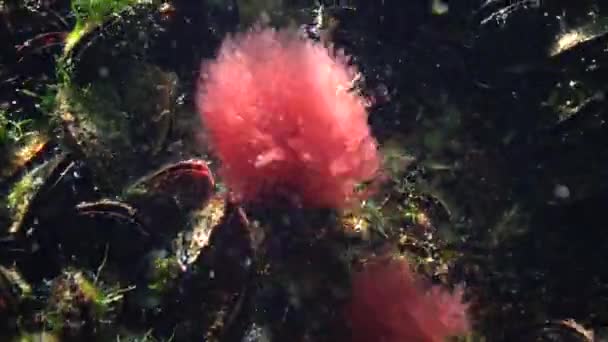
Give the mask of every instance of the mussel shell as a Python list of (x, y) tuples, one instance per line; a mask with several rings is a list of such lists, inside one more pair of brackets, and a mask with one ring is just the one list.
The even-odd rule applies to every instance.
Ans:
[[(99, 258), (102, 254), (107, 254), (108, 260), (126, 266), (135, 261), (145, 253), (152, 243), (151, 236), (140, 217), (139, 211), (126, 203), (109, 200), (104, 200), (95, 202), (78, 204), (76, 208), (76, 224), (70, 235), (65, 237), (62, 244), (67, 247), (69, 239), (73, 241), (73, 255), (77, 258), (81, 258), (85, 255), (90, 258), (93, 254), (97, 256), (97, 261), (102, 262)], [(98, 253), (95, 253), (89, 248), (84, 249), (85, 244), (89, 246)], [(65, 247), (63, 251), (68, 252)], [(77, 235), (81, 236), (77, 239)]]
[[(178, 74), (180, 75), (179, 86), (185, 88), (187, 93), (191, 93), (191, 85), (197, 81), (196, 73), (191, 72), (199, 67), (201, 58), (212, 57), (226, 32), (234, 29), (238, 23), (238, 8), (235, 2), (199, 1), (186, 1), (178, 0), (160, 4), (156, 2), (135, 4), (109, 17), (100, 25), (85, 33), (74, 46), (66, 51), (62, 59), (62, 67), (69, 77), (58, 94), (59, 109), (56, 116), (62, 124), (66, 144), (84, 156), (99, 177), (100, 184), (115, 192), (150, 171), (159, 167), (167, 162), (165, 147), (172, 139), (177, 140), (183, 137), (173, 137), (173, 122), (176, 102), (184, 103), (184, 96), (178, 96)], [(74, 91), (88, 89), (89, 97), (96, 106), (86, 106)], [(186, 113), (183, 121), (192, 121), (196, 116), (191, 110)]]
[(132, 61), (121, 75), (99, 80), (87, 86), (86, 90), (72, 83), (65, 84), (58, 90), (56, 115), (61, 123), (63, 139), (67, 147), (83, 156), (94, 170), (100, 184), (110, 190), (117, 191), (127, 184), (133, 181), (150, 169), (162, 165), (162, 158), (159, 153), (166, 142), (171, 124), (176, 93), (177, 79), (174, 74), (165, 72), (154, 66), (136, 61)]
[(219, 225), (223, 219), (226, 209), (226, 200), (224, 196), (216, 195), (211, 199), (203, 209), (197, 210), (192, 213), (189, 226), (190, 229), (180, 232), (174, 242), (174, 250), (180, 263), (186, 268), (197, 260), (202, 249), (209, 246), (211, 236), (213, 232)]
[(195, 266), (200, 269), (201, 267), (216, 270), (215, 275), (213, 277), (216, 281), (225, 283), (240, 288), (240, 286), (248, 276), (248, 274), (254, 254), (250, 229), (250, 224), (243, 209), (234, 203), (228, 202), (222, 220), (213, 230), (210, 235), (208, 248), (203, 251)]
[(40, 225), (27, 237), (30, 243), (37, 246), (31, 253), (19, 260), (18, 264), (28, 279), (36, 280), (53, 277), (60, 273), (64, 268), (69, 266), (92, 270), (97, 269), (103, 264), (106, 273), (130, 279), (138, 261), (153, 245), (151, 236), (146, 230), (139, 217), (139, 212), (128, 204), (111, 200), (102, 200), (94, 202), (84, 202), (77, 205), (60, 217)]
[(154, 240), (164, 247), (169, 245), (169, 241), (174, 238), (176, 234), (187, 226), (188, 216), (178, 205), (176, 201), (173, 197), (158, 193), (146, 192), (140, 193), (132, 193), (125, 197), (125, 201), (138, 212), (138, 216), (139, 224), (147, 228), (146, 230)]
[[(245, 313), (252, 267), (253, 251), (249, 229), (249, 223), (242, 209), (232, 203), (227, 203), (224, 215), (220, 223), (213, 228), (208, 244), (202, 248), (198, 257), (187, 269), (181, 278), (178, 288), (165, 299), (159, 325), (174, 330), (176, 339), (185, 341), (198, 340), (215, 341), (234, 336), (243, 335), (244, 328), (239, 323)], [(228, 340), (241, 340), (229, 338)]]
[(98, 78), (99, 61), (104, 61), (109, 69), (111, 75), (122, 72), (124, 66), (120, 63), (133, 59), (144, 60), (168, 70), (184, 69), (188, 73), (199, 66), (201, 58), (210, 57), (215, 53), (217, 47), (227, 32), (234, 30), (239, 23), (237, 7), (233, 0), (224, 2), (207, 1), (173, 0), (159, 5), (155, 2), (133, 5), (107, 18), (105, 22), (86, 33), (65, 56), (69, 61), (76, 81), (82, 84), (90, 82)]
[(127, 193), (133, 193), (142, 192), (156, 194), (173, 197), (181, 208), (185, 211), (190, 211), (199, 208), (203, 208), (213, 193), (214, 189), (214, 180), (205, 160), (190, 159), (168, 165), (153, 173), (140, 179), (127, 190)]
[(580, 342), (590, 342), (594, 341), (593, 333), (587, 330), (577, 323), (572, 320), (562, 320), (560, 321), (551, 321), (539, 326), (535, 327), (533, 332), (527, 337), (530, 339), (523, 339), (527, 341), (538, 341)]
[[(237, 23), (231, 15), (238, 12), (236, 6), (203, 1), (172, 1), (159, 6), (157, 2), (134, 5), (107, 18), (105, 22), (84, 34), (74, 46), (66, 51), (62, 59), (62, 66), (68, 76), (69, 81), (64, 83), (58, 94), (59, 109), (55, 113), (59, 119), (66, 145), (83, 156), (95, 171), (100, 185), (108, 193), (117, 192), (151, 170), (158, 168), (169, 160), (167, 145), (182, 138), (173, 130), (176, 102), (183, 103), (184, 97), (178, 95), (178, 72), (180, 76), (179, 85), (187, 88), (190, 94), (190, 84), (197, 81), (196, 75), (191, 71), (199, 67), (201, 58), (210, 57), (214, 54), (226, 31), (232, 29)], [(192, 111), (184, 112), (184, 121), (190, 121), (196, 116)]]
[(25, 173), (19, 181), (15, 182), (9, 191), (9, 211), (11, 222), (7, 232), (11, 234), (19, 233), (23, 233), (23, 228), (31, 223), (34, 217), (42, 212), (43, 206), (48, 211), (48, 199), (53, 196), (53, 191), (59, 183), (70, 171), (75, 165), (68, 155), (64, 154), (60, 154), (34, 168), (29, 172)]
[[(36, 191), (33, 187), (32, 177), (27, 178), (27, 175), (53, 158), (53, 145), (49, 143), (48, 136), (32, 132), (33, 133), (20, 141), (16, 144), (5, 144), (0, 147), (0, 186), (0, 193), (4, 196), (4, 201), (0, 199), (1, 206), (0, 211), (0, 234), (5, 234), (18, 228), (10, 228), (16, 219), (27, 210), (29, 200)], [(22, 199), (20, 194), (28, 194), (28, 199)], [(20, 205), (22, 208), (15, 208)]]
[(36, 132), (30, 132), (29, 136), (25, 136), (18, 144), (0, 146), (0, 165), (3, 165), (0, 169), (0, 183), (10, 183), (13, 178), (17, 177), (24, 171), (30, 168), (42, 158), (46, 155), (52, 153), (53, 145), (49, 140), (47, 135)]
[(9, 235), (0, 238), (2, 263), (9, 264), (16, 262), (20, 270), (27, 279), (39, 279), (47, 276), (53, 276), (57, 271), (58, 266), (54, 262), (58, 253), (52, 252), (60, 241), (56, 238), (57, 230), (72, 218), (73, 208), (79, 201), (92, 199), (97, 196), (87, 168), (79, 161), (75, 160), (68, 154), (62, 153), (53, 156), (39, 165), (24, 173), (21, 178), (8, 189), (10, 224), (4, 233)]
[(0, 340), (5, 341), (12, 341), (11, 337), (18, 332), (18, 328), (23, 326), (24, 307), (31, 297), (32, 293), (32, 287), (23, 278), (19, 272), (15, 267), (8, 267), (0, 266)]
[(100, 186), (109, 192), (117, 192), (150, 170), (162, 165), (163, 161), (159, 154), (166, 142), (171, 127), (177, 92), (177, 77), (175, 73), (163, 70), (145, 58), (150, 40), (162, 29), (156, 16), (157, 6), (142, 4), (128, 8), (110, 17), (102, 24), (86, 33), (61, 59), (69, 80), (62, 83), (57, 95), (57, 107), (56, 112), (65, 145), (85, 158), (94, 171)]
[(109, 77), (120, 74), (133, 59), (143, 59), (147, 52), (151, 38), (161, 30), (158, 19), (151, 15), (155, 10), (154, 6), (145, 4), (136, 6), (130, 6), (119, 12), (107, 17), (105, 21), (99, 25), (88, 30), (72, 47), (65, 51), (63, 61), (70, 74), (71, 80), (82, 86), (96, 81), (100, 78), (100, 67), (104, 67), (104, 72)]
[[(9, 315), (14, 314), (17, 310), (22, 296), (29, 295), (31, 291), (31, 287), (21, 276), (16, 269), (0, 266), (0, 317), (6, 318), (0, 321), (5, 322)], [(0, 323), (0, 327), (2, 327), (2, 323)]]

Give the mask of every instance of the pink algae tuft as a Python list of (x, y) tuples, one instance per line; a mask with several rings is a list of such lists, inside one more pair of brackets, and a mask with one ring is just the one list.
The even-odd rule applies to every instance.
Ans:
[(437, 286), (427, 288), (410, 268), (406, 260), (402, 259), (397, 260), (381, 258), (367, 263), (362, 271), (355, 275), (353, 281), (352, 298), (347, 308), (346, 313), (351, 329), (353, 342), (437, 342), (444, 341), (446, 337), (466, 333), (470, 327), (466, 312), (468, 306), (462, 302), (462, 291), (459, 289), (451, 293), (444, 289)]
[(371, 135), (363, 99), (349, 90), (357, 70), (347, 64), (347, 58), (341, 53), (333, 53), (321, 45), (301, 37), (289, 30), (257, 29), (227, 38), (223, 43), (215, 60), (203, 64), (201, 81), (198, 88), (197, 105), (208, 133), (213, 150), (222, 162), (220, 174), (237, 199), (247, 202), (263, 200), (287, 200), (294, 204), (309, 207), (341, 208), (348, 205), (356, 196), (354, 189), (357, 184), (372, 180), (376, 175), (380, 164), (376, 143)]

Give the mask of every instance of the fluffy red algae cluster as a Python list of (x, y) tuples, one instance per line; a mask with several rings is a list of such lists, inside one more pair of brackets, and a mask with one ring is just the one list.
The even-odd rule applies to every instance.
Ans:
[(197, 105), (208, 133), (212, 147), (222, 163), (220, 174), (237, 199), (246, 202), (272, 199), (306, 207), (339, 208), (346, 206), (356, 197), (354, 190), (356, 185), (373, 179), (379, 167), (379, 159), (376, 142), (371, 135), (363, 98), (349, 90), (356, 72), (342, 53), (334, 53), (321, 45), (299, 36), (292, 30), (259, 29), (229, 37), (223, 42), (216, 60), (203, 64), (201, 81), (198, 90)]
[(458, 290), (453, 293), (436, 286), (428, 288), (416, 276), (405, 259), (394, 259), (380, 258), (366, 264), (363, 270), (355, 275), (353, 281), (352, 298), (346, 312), (351, 326), (352, 342), (437, 342), (444, 341), (446, 337), (457, 335), (467, 332), (469, 325), (466, 312), (468, 306), (462, 302), (462, 291)]

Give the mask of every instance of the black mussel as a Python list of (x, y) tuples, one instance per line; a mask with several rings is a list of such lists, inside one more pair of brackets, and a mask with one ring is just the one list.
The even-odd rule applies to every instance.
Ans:
[(591, 342), (595, 340), (593, 331), (587, 329), (573, 319), (551, 321), (536, 328), (529, 338), (524, 340), (534, 341), (561, 342)]
[(28, 279), (38, 279), (56, 276), (63, 269), (68, 266), (81, 267), (85, 269), (96, 269), (103, 264), (108, 272), (118, 277), (131, 278), (139, 260), (153, 245), (152, 239), (139, 217), (139, 211), (127, 204), (122, 202), (110, 200), (102, 200), (93, 202), (83, 202), (73, 207), (61, 217), (39, 226), (28, 235), (27, 240), (30, 245), (37, 246), (19, 260), (19, 265), (28, 275)]
[(110, 78), (103, 78), (87, 86), (79, 86), (73, 83), (66, 83), (58, 90), (56, 116), (60, 124), (63, 140), (66, 147), (84, 158), (93, 170), (100, 185), (109, 191), (118, 191), (144, 174), (149, 170), (162, 164), (161, 150), (166, 143), (172, 121), (177, 81), (176, 76), (149, 64), (134, 61), (126, 73)]
[(196, 209), (204, 208), (207, 202), (213, 193), (215, 184), (210, 170), (204, 160), (191, 159), (168, 165), (153, 173), (140, 179), (126, 191), (127, 195), (140, 192), (151, 193), (157, 195), (169, 196), (175, 199), (178, 205), (186, 212)]
[[(253, 256), (253, 251), (249, 229), (249, 223), (242, 209), (233, 204), (225, 203), (223, 198), (218, 196), (211, 199), (207, 206), (208, 210), (194, 221), (201, 226), (193, 226), (193, 232), (198, 232), (200, 236), (182, 241), (184, 245), (176, 248), (178, 256), (184, 260), (179, 260), (174, 256), (166, 255), (156, 261), (165, 270), (176, 270), (175, 265), (181, 268), (179, 276), (172, 280), (172, 285), (157, 304), (164, 309), (154, 315), (155, 326), (161, 331), (173, 334), (177, 341), (203, 340), (210, 341), (218, 341), (223, 339), (236, 340), (241, 338), (232, 339), (244, 335), (243, 317), (246, 313)], [(138, 305), (133, 301), (132, 306)]]
[(9, 187), (6, 199), (6, 205), (10, 220), (7, 233), (12, 234), (25, 234), (24, 228), (27, 228), (37, 218), (42, 215), (53, 215), (62, 210), (62, 202), (55, 195), (60, 196), (59, 192), (54, 191), (59, 189), (58, 184), (71, 172), (74, 170), (75, 164), (67, 154), (61, 154), (54, 157), (38, 166), (33, 167), (31, 171), (25, 173)]
[(224, 216), (226, 208), (226, 198), (220, 195), (216, 195), (210, 199), (205, 207), (192, 213), (189, 224), (189, 228), (180, 232), (174, 240), (173, 247), (178, 260), (182, 267), (186, 268), (197, 260), (202, 249), (209, 246), (211, 234), (218, 227)]
[[(98, 262), (102, 261), (101, 256), (107, 256), (108, 260), (121, 265), (121, 268), (130, 269), (124, 265), (134, 264), (150, 248), (153, 243), (151, 236), (140, 217), (140, 212), (127, 203), (109, 200), (102, 200), (97, 202), (87, 203), (82, 203), (76, 206), (76, 223), (70, 230), (68, 235), (64, 235), (61, 243), (64, 247), (64, 253), (68, 256), (73, 252), (73, 258), (78, 259), (83, 253), (89, 258), (95, 255)], [(69, 246), (69, 241), (73, 242), (72, 251), (68, 252), (65, 246)], [(89, 245), (87, 251), (82, 247)]]
[(17, 323), (19, 317), (21, 304), (24, 298), (31, 295), (32, 291), (30, 284), (26, 282), (15, 268), (0, 266), (0, 338), (4, 334), (1, 332), (16, 331)]
[(50, 141), (47, 135), (32, 131), (28, 133), (17, 142), (13, 144), (0, 144), (0, 162), (2, 166), (0, 169), (0, 182), (4, 183), (6, 182), (10, 183), (12, 179), (18, 177), (36, 164), (42, 161), (51, 154), (54, 146)]

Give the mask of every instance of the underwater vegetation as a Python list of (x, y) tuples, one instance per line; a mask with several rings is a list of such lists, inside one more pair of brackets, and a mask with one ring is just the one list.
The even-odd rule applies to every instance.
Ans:
[(408, 260), (377, 257), (364, 265), (362, 270), (356, 273), (353, 280), (352, 299), (346, 309), (352, 331), (353, 341), (371, 341), (375, 340), (391, 342), (404, 341), (423, 341), (436, 342), (445, 341), (446, 336), (458, 335), (465, 333), (470, 329), (466, 306), (463, 302), (461, 290), (457, 290), (452, 294), (437, 286), (425, 285), (411, 269)]
[(140, 4), (151, 3), (151, 1), (145, 0), (71, 0), (71, 7), (75, 20), (74, 28), (70, 32), (65, 38), (65, 50), (68, 51), (89, 31), (100, 25), (110, 17), (134, 5)]
[(603, 1), (444, 1), (167, 0), (5, 0), (0, 3), (0, 341), (303, 341), (409, 342), (462, 341), (603, 341), (608, 335), (608, 274), (603, 264), (607, 234), (604, 214), (608, 208), (608, 117), (606, 107), (607, 26), (608, 8)]
[(333, 52), (288, 30), (258, 29), (252, 32), (224, 40), (216, 61), (203, 66), (201, 84), (198, 91), (198, 105), (214, 151), (222, 162), (220, 174), (239, 201), (286, 201), (297, 206), (327, 208), (343, 208), (354, 197), (355, 185), (372, 180), (377, 175), (380, 161), (375, 140), (371, 135), (363, 98), (351, 92), (356, 75), (356, 67), (347, 65), (348, 59), (341, 51)]

